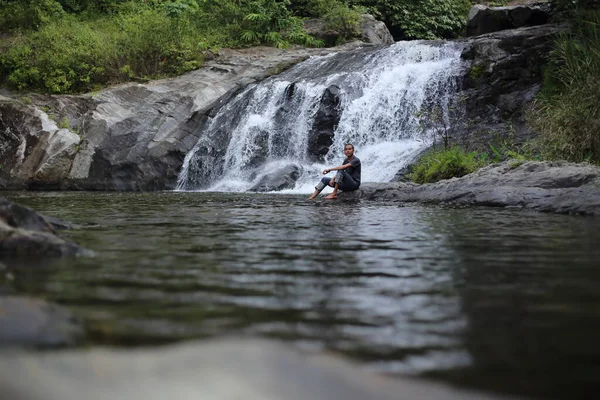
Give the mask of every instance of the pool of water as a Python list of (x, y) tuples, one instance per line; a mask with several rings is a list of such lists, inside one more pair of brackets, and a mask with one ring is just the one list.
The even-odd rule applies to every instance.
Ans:
[(5, 262), (15, 280), (0, 279), (0, 284), (20, 293), (41, 296), (71, 308), (85, 321), (89, 345), (105, 344), (131, 346), (228, 335), (278, 338), (312, 351), (334, 350), (362, 363), (366, 367), (387, 373), (421, 375), (472, 387), (539, 397), (581, 398), (587, 390), (599, 389), (600, 362), (600, 219), (482, 208), (461, 209), (374, 202), (312, 201), (296, 195), (197, 193), (5, 193), (4, 195), (39, 212), (73, 222), (74, 229), (62, 234), (95, 252), (95, 256), (39, 261)]

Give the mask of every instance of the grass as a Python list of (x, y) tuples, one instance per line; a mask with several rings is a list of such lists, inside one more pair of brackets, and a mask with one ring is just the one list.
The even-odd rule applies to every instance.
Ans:
[(563, 159), (575, 162), (587, 161), (600, 164), (600, 11), (592, 10), (578, 13), (573, 17), (571, 30), (558, 36), (551, 54), (550, 63), (546, 70), (543, 90), (537, 98), (528, 113), (528, 121), (538, 131), (544, 159)]

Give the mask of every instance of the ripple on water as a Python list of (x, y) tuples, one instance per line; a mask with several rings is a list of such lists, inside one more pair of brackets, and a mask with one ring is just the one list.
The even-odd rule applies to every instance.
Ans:
[(67, 259), (33, 265), (8, 265), (16, 279), (6, 284), (21, 292), (40, 295), (70, 306), (85, 319), (91, 342), (129, 345), (234, 334), (267, 336), (291, 341), (308, 348), (337, 350), (381, 372), (425, 374), (468, 385), (540, 396), (560, 397), (567, 392), (575, 396), (594, 386), (600, 369), (600, 293), (597, 289), (600, 283), (600, 219), (486, 209), (461, 209), (388, 205), (380, 203), (307, 202), (303, 196), (196, 193), (140, 193), (118, 194), (62, 193), (13, 193), (12, 198), (49, 215), (72, 221), (76, 227), (66, 235), (96, 252), (96, 257)]

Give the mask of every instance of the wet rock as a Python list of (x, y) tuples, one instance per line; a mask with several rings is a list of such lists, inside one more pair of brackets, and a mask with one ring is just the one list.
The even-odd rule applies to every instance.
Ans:
[(360, 189), (354, 192), (341, 193), (340, 199), (365, 199), (383, 201), (416, 202), (426, 203), (520, 208), (552, 213), (590, 215), (600, 215), (600, 167), (584, 164), (575, 164), (563, 162), (532, 162), (509, 161), (489, 166), (464, 177), (441, 181), (433, 184), (395, 183), (362, 184)]
[(195, 342), (152, 349), (122, 350), (100, 349), (45, 353), (7, 352), (0, 354), (0, 387), (14, 399), (41, 400), (87, 399), (91, 400), (136, 399), (155, 400), (167, 397), (182, 400), (202, 398), (208, 400), (297, 400), (314, 399), (377, 400), (423, 400), (427, 399), (450, 400), (499, 399), (508, 397), (476, 392), (428, 381), (400, 377), (392, 378), (376, 375), (332, 355), (307, 355), (290, 349), (279, 343), (256, 340), (231, 340)]
[(82, 339), (83, 333), (82, 328), (76, 319), (66, 310), (56, 305), (48, 303), (42, 300), (32, 299), (13, 296), (0, 296), (0, 346), (52, 347), (58, 347), (74, 345)]
[(314, 123), (309, 134), (308, 145), (308, 155), (315, 161), (323, 161), (324, 157), (328, 152), (334, 138), (334, 134), (341, 117), (340, 96), (340, 88), (336, 86), (332, 85), (325, 90), (321, 98), (319, 108), (315, 116)]
[(4, 198), (0, 197), (0, 256), (19, 256), (32, 257), (73, 255), (82, 253), (84, 250), (74, 243), (63, 240), (56, 235), (53, 226), (42, 216), (29, 208), (12, 202)]
[(550, 17), (550, 7), (548, 3), (534, 5), (522, 5), (503, 7), (489, 7), (478, 4), (473, 6), (470, 11), (467, 18), (467, 36), (475, 36), (508, 29), (513, 29), (528, 26), (533, 26), (546, 24)]
[(249, 191), (254, 192), (263, 192), (276, 191), (293, 188), (302, 171), (301, 167), (295, 164), (290, 164), (275, 171), (264, 175), (259, 180)]

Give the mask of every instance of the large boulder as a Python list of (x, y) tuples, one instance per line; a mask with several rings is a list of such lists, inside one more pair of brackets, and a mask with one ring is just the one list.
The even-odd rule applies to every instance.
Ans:
[[(371, 15), (367, 14), (362, 14), (358, 26), (358, 32), (353, 33), (362, 42), (374, 45), (386, 45), (393, 44), (394, 40), (390, 32), (385, 23), (377, 20)], [(310, 19), (305, 21), (304, 26), (305, 30), (311, 35), (323, 41), (326, 46), (333, 46), (339, 43), (343, 38), (343, 33), (331, 28), (329, 24), (325, 21), (320, 19)]]
[(258, 182), (255, 183), (249, 191), (256, 192), (261, 192), (278, 191), (293, 188), (302, 171), (301, 167), (295, 164), (290, 164), (271, 172), (266, 173), (259, 178)]
[(366, 14), (361, 16), (360, 25), (360, 38), (363, 42), (378, 45), (389, 45), (394, 43), (394, 40), (387, 26), (381, 21), (376, 20), (372, 15)]
[(0, 346), (19, 346), (41, 348), (71, 346), (77, 344), (83, 337), (83, 330), (78, 320), (68, 311), (57, 305), (49, 303), (43, 300), (25, 298), (13, 296), (0, 296)]
[(512, 143), (518, 143), (534, 135), (525, 122), (524, 111), (539, 91), (543, 80), (543, 71), (556, 34), (562, 30), (562, 25), (546, 25), (508, 30), (459, 41), (465, 44), (463, 57), (469, 66), (465, 71), (462, 88), (458, 96), (461, 102), (457, 109), (465, 113), (457, 117), (453, 129), (457, 132), (453, 135), (469, 148), (489, 148), (489, 143), (499, 137), (507, 137)]
[(546, 24), (550, 17), (550, 8), (548, 2), (536, 5), (522, 5), (502, 7), (489, 7), (479, 4), (472, 7), (467, 18), (467, 36), (475, 36), (484, 34), (509, 29), (513, 29), (528, 26), (533, 26)]
[(520, 162), (515, 160), (489, 166), (466, 176), (442, 181), (436, 183), (420, 185), (412, 183), (394, 183), (362, 184), (360, 190), (340, 194), (340, 199), (365, 199), (383, 201), (413, 202), (478, 206), (509, 207), (565, 214), (600, 215), (600, 167), (587, 164), (575, 164), (563, 162)]
[(72, 255), (83, 253), (83, 249), (76, 244), (62, 239), (56, 235), (53, 224), (44, 217), (27, 207), (12, 202), (0, 196), (0, 256), (11, 256), (38, 257)]

